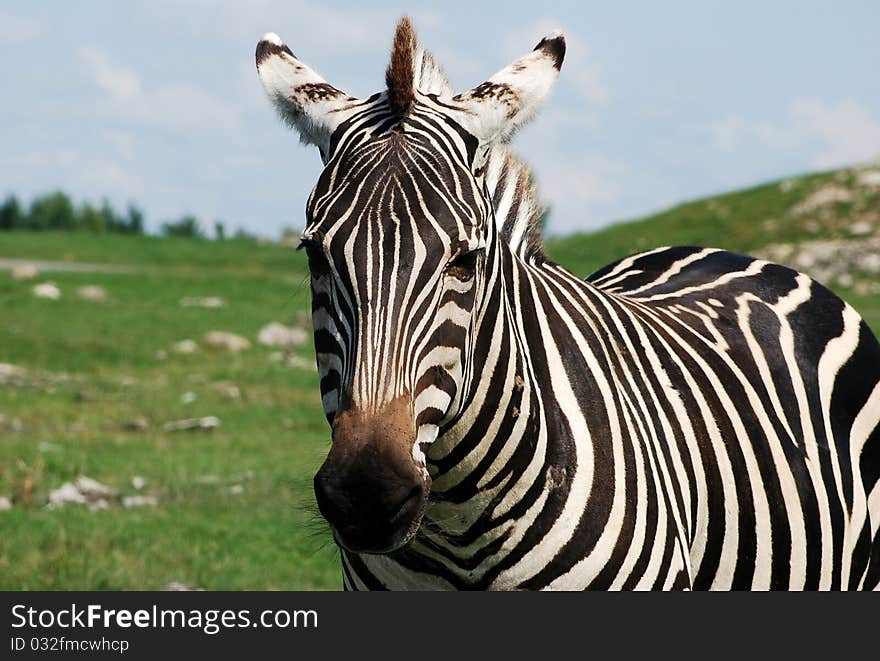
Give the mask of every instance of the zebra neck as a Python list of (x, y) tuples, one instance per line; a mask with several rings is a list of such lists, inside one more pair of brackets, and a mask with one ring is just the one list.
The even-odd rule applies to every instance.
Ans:
[(443, 430), (429, 453), (433, 503), (429, 513), (435, 545), (467, 549), (473, 546), (482, 548), (493, 539), (501, 543), (514, 523), (522, 518), (521, 504), (529, 491), (548, 469), (548, 455), (558, 454), (550, 446), (543, 404), (530, 356), (528, 321), (521, 312), (520, 291), (527, 281), (530, 268), (504, 244), (496, 242), (487, 279), (487, 290), (474, 332), (473, 374), (462, 411), (453, 423)]

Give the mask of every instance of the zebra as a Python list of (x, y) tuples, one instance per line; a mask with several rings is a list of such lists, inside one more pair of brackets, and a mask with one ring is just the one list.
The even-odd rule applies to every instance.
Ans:
[(316, 354), (322, 402), (333, 436), (329, 451), (314, 479), (315, 498), (340, 550), (344, 589), (615, 589), (878, 589), (880, 578), (880, 344), (854, 309), (810, 277), (777, 264), (708, 247), (663, 247), (623, 258), (582, 280), (546, 256), (540, 239), (541, 203), (529, 170), (511, 151), (510, 140), (548, 95), (565, 58), (564, 36), (547, 34), (533, 50), (473, 89), (456, 94), (431, 54), (420, 46), (408, 17), (397, 24), (384, 91), (359, 100), (327, 83), (272, 32), (262, 37), (255, 52), (259, 78), (281, 118), (319, 151), (324, 168), (308, 199), (301, 243), (309, 263)]

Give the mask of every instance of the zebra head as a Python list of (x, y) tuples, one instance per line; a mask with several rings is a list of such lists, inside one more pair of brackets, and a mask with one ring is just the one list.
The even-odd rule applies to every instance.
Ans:
[(317, 146), (325, 167), (307, 202), (307, 224), (301, 239), (309, 259), (315, 341), (324, 409), (332, 428), (332, 448), (314, 480), (317, 502), (341, 546), (355, 552), (386, 553), (401, 547), (417, 533), (431, 485), (425, 453), (442, 428), (460, 413), (474, 379), (471, 357), (476, 319), (500, 245), (486, 173), (492, 150), (507, 140), (534, 113), (550, 89), (561, 66), (566, 44), (561, 34), (546, 37), (532, 51), (471, 90), (456, 95), (429, 53), (419, 47), (408, 18), (398, 24), (386, 77), (387, 91), (359, 100), (330, 85), (304, 63), (274, 34), (265, 35), (255, 50), (259, 77), (281, 117), (298, 131), (303, 142)]

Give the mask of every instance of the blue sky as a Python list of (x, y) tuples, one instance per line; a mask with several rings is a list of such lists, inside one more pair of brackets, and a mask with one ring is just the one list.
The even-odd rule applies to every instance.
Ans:
[(388, 2), (151, 0), (147, 2), (7, 2), (0, 5), (0, 192), (24, 198), (61, 188), (78, 200), (108, 198), (119, 208), (134, 200), (145, 210), (149, 228), (192, 211), (209, 226), (218, 219), (265, 236), (277, 236), (283, 226), (301, 227), (305, 200), (320, 170), (319, 158), (277, 120), (262, 91), (253, 62), (253, 49), (263, 32), (277, 31), (297, 55), (333, 84), (359, 97), (381, 90), (395, 20), (405, 13), (411, 14), (423, 44), (435, 53), (457, 90), (470, 88), (533, 47), (543, 33), (559, 27), (567, 36), (568, 52), (561, 76), (541, 115), (515, 138), (516, 151), (532, 165), (545, 199), (552, 205), (551, 233), (586, 230), (660, 209), (677, 202), (803, 172), (880, 159), (880, 1), (594, 2), (414, 3)]

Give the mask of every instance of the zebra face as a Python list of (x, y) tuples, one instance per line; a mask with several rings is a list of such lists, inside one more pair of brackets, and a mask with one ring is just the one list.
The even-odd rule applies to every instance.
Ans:
[(445, 420), (457, 412), (464, 386), (474, 313), (482, 286), (485, 260), (487, 207), (480, 187), (470, 171), (466, 148), (437, 155), (431, 126), (414, 107), (407, 119), (387, 134), (346, 140), (332, 155), (309, 200), (303, 244), (309, 255), (315, 337), (323, 405), (333, 432), (331, 451), (315, 479), (316, 496), (322, 514), (333, 526), (338, 542), (351, 550), (378, 552), (392, 550), (409, 540), (416, 531), (430, 488), (424, 453)]
[(418, 46), (407, 18), (398, 25), (384, 92), (359, 101), (332, 86), (294, 56), (275, 34), (266, 35), (257, 46), (256, 59), (261, 81), (283, 119), (297, 128), (303, 142), (317, 145), (325, 167), (309, 199), (302, 245), (309, 257), (315, 341), (323, 405), (332, 429), (332, 448), (315, 478), (316, 501), (340, 545), (354, 552), (384, 553), (399, 549), (417, 533), (431, 487), (424, 454), (446, 422), (457, 415), (467, 396), (474, 330), (490, 263), (497, 254), (497, 234), (484, 175), (491, 148), (506, 139), (534, 113), (556, 79), (565, 50), (562, 36), (545, 37), (533, 51), (473, 89), (456, 96), (431, 56)]

